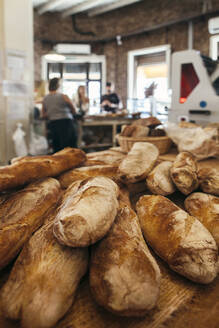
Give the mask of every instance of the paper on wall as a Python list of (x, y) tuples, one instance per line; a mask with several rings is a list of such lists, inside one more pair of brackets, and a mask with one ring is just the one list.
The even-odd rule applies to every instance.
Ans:
[(2, 87), (2, 91), (4, 96), (27, 96), (28, 94), (28, 87), (26, 83), (20, 82), (16, 82), (9, 80), (11, 81), (4, 80), (3, 83)]

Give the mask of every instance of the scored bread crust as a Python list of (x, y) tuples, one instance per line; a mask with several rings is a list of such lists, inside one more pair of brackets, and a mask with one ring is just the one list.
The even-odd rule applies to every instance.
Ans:
[(82, 180), (90, 177), (103, 176), (109, 177), (112, 178), (116, 178), (117, 174), (117, 169), (119, 168), (115, 165), (93, 165), (95, 166), (82, 167), (71, 170), (64, 173), (59, 176), (58, 179), (60, 183), (62, 188), (67, 188), (71, 185), (70, 184), (78, 180)]
[(164, 196), (172, 194), (176, 189), (171, 178), (170, 171), (170, 170), (172, 166), (172, 162), (168, 161), (164, 161), (157, 165), (149, 174), (146, 179), (146, 183), (149, 190), (154, 194), (159, 194)]
[(127, 205), (120, 203), (120, 207), (115, 221), (110, 231), (104, 239), (92, 247), (92, 253), (90, 267), (90, 283), (91, 291), (96, 301), (108, 310), (116, 314), (123, 316), (142, 316), (155, 306), (159, 295), (160, 281), (160, 270), (155, 260), (152, 256), (143, 238), (137, 216), (133, 210)]
[(173, 181), (176, 186), (183, 194), (187, 195), (198, 188), (199, 184), (197, 173), (198, 168), (197, 167), (197, 162), (195, 158), (191, 153), (187, 152), (182, 152), (177, 155), (177, 156), (172, 166), (170, 171), (171, 173), (171, 177)]
[(219, 197), (199, 192), (196, 192), (187, 197), (185, 201), (185, 207), (189, 214), (196, 217), (210, 232), (214, 238), (216, 242), (218, 247), (219, 247)]
[(25, 246), (17, 259), (8, 279), (2, 289), (0, 294), (3, 313), (5, 317), (15, 320), (21, 320), (23, 328), (45, 328), (54, 327), (56, 323), (68, 310), (73, 303), (76, 290), (81, 278), (85, 273), (87, 269), (88, 256), (86, 248), (77, 248), (73, 249), (60, 245), (53, 236), (53, 221), (52, 219), (36, 232)]
[(2, 167), (0, 167), (0, 192), (6, 190), (21, 186), (31, 182), (38, 179), (48, 177), (52, 177), (56, 176), (69, 169), (77, 166), (81, 164), (85, 161), (86, 157), (85, 153), (79, 149), (67, 148), (63, 150), (52, 155), (25, 157), (21, 158), (10, 165)]
[(201, 168), (198, 172), (198, 177), (200, 184), (201, 189), (205, 192), (208, 193), (218, 196), (219, 196), (219, 169), (213, 168), (209, 168), (209, 167), (207, 168)]
[(84, 247), (94, 243), (103, 237), (109, 230), (116, 216), (118, 208), (118, 204), (119, 188), (112, 180), (106, 177), (94, 177), (82, 181), (78, 181), (74, 183), (68, 188), (56, 217), (54, 225), (54, 234), (60, 243), (72, 247)]
[(60, 196), (60, 192), (61, 190), (59, 182), (53, 178), (46, 178), (46, 179), (29, 184), (26, 188), (14, 193), (8, 198), (0, 204), (0, 268), (2, 268), (8, 264), (18, 253), (21, 248), (31, 235), (35, 231), (42, 225), (48, 212), (57, 202)]
[(157, 147), (150, 143), (144, 142), (136, 142), (130, 151), (120, 164), (118, 169), (118, 173), (121, 180), (126, 183), (134, 183), (142, 180), (146, 178), (146, 177), (150, 172), (153, 168), (158, 158), (159, 154)]
[(141, 197), (137, 204), (137, 212), (145, 239), (159, 256), (165, 260), (172, 269), (193, 281), (206, 284), (211, 282), (217, 275), (218, 250), (215, 241), (209, 231), (195, 217), (191, 216), (177, 206), (164, 196), (153, 195), (151, 196), (145, 196)]

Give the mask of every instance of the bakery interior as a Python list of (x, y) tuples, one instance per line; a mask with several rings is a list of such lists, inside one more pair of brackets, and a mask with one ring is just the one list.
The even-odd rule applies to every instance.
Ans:
[[(219, 328), (219, 262), (218, 258), (219, 236), (219, 0), (0, 0), (0, 328)], [(66, 125), (53, 127), (60, 121), (70, 124), (70, 135)], [(62, 105), (62, 116), (54, 116)], [(66, 144), (56, 144), (58, 138), (65, 140)], [(80, 96), (80, 87), (85, 91), (84, 96)], [(51, 81), (58, 83), (53, 89)]]

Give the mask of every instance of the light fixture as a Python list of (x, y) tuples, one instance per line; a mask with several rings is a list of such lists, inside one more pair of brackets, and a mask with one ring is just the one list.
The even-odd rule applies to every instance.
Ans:
[(52, 50), (47, 54), (46, 53), (45, 58), (47, 61), (51, 61), (58, 62), (63, 61), (67, 58), (62, 54), (60, 54), (53, 50)]

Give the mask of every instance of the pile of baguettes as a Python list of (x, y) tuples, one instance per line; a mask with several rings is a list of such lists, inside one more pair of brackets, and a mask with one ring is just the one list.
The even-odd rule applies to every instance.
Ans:
[[(51, 156), (17, 158), (10, 166), (0, 167), (0, 269), (4, 267), (18, 255), (8, 279), (0, 291), (1, 307), (6, 318), (21, 320), (22, 327), (27, 328), (53, 327), (58, 320), (63, 317), (73, 303), (75, 292), (80, 280), (88, 268), (88, 248), (91, 244), (89, 267), (90, 287), (94, 298), (101, 306), (116, 314), (126, 316), (141, 316), (154, 307), (159, 296), (161, 274), (157, 263), (151, 254), (146, 243), (176, 272), (195, 282), (207, 284), (213, 281), (217, 274), (219, 233), (219, 169), (198, 170), (195, 158), (189, 153), (180, 153), (174, 162), (158, 162), (158, 149), (150, 143), (135, 143), (128, 155), (114, 149), (86, 155), (81, 150), (68, 148)], [(185, 201), (186, 212), (177, 206), (165, 196), (172, 194), (177, 189), (188, 196)], [(147, 190), (136, 204), (136, 214), (129, 201), (129, 192), (135, 192)], [(191, 193), (199, 187), (205, 192)]]

